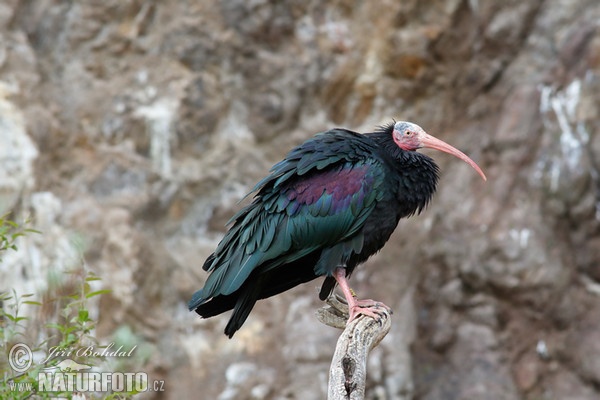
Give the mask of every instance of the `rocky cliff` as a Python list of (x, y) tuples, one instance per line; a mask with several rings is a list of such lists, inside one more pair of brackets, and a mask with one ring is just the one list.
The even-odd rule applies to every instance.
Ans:
[(0, 210), (32, 215), (35, 227), (44, 233), (21, 240), (19, 253), (7, 253), (0, 268), (3, 289), (41, 293), (48, 289), (48, 274), (82, 263), (102, 279), (102, 287), (113, 289), (96, 305), (97, 337), (106, 342), (126, 328), (147, 350), (143, 370), (166, 382), (166, 398), (275, 399), (324, 398), (328, 366), (339, 332), (318, 323), (313, 312), (319, 305), (316, 281), (259, 304), (242, 330), (230, 341), (222, 333), (227, 317), (202, 320), (187, 311), (186, 302), (207, 276), (200, 267), (226, 229), (224, 225), (245, 193), (289, 148), (317, 132), (339, 125), (363, 132), (393, 118), (413, 121), (471, 156), (485, 170), (489, 181), (485, 185), (467, 165), (442, 154), (433, 154), (443, 170), (437, 195), (423, 215), (402, 222), (385, 250), (357, 270), (351, 281), (359, 294), (386, 302), (395, 310), (392, 331), (370, 359), (368, 399), (594, 399), (600, 397), (600, 31), (600, 4), (595, 0), (450, 0), (366, 1), (232, 0), (190, 1), (175, 0), (33, 1), (6, 0), (0, 4)]

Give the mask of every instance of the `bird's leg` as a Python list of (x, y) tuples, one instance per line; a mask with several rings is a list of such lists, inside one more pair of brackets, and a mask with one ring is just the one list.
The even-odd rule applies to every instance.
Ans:
[(351, 322), (360, 315), (370, 316), (378, 321), (383, 313), (382, 308), (386, 308), (388, 311), (392, 311), (389, 307), (382, 303), (371, 299), (359, 300), (357, 299), (355, 294), (349, 286), (346, 277), (346, 269), (343, 267), (337, 267), (334, 272), (334, 277), (343, 293), (349, 308), (349, 317), (347, 323)]

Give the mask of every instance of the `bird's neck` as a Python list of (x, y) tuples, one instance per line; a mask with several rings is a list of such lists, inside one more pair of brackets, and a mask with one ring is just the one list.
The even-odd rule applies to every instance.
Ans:
[(365, 135), (375, 142), (381, 150), (382, 150), (388, 155), (395, 159), (396, 159), (402, 155), (401, 153), (406, 152), (397, 146), (393, 139), (391, 132), (383, 131), (378, 131), (371, 133), (366, 133)]
[(427, 205), (431, 199), (436, 189), (439, 176), (439, 168), (433, 159), (423, 154), (413, 151), (407, 151), (398, 147), (394, 141), (391, 134), (384, 132), (374, 132), (366, 135), (370, 138), (377, 144), (391, 171), (391, 178), (396, 181), (395, 185), (397, 189), (396, 196), (399, 204), (403, 210), (400, 217), (408, 216), (416, 213), (420, 213)]

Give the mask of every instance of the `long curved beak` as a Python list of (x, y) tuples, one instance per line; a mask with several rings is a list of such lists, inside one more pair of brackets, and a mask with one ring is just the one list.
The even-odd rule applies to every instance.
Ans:
[(485, 175), (479, 166), (471, 159), (466, 155), (459, 150), (448, 144), (428, 134), (424, 133), (421, 139), (421, 147), (435, 149), (452, 155), (462, 160), (468, 164), (477, 171), (484, 181), (488, 181)]

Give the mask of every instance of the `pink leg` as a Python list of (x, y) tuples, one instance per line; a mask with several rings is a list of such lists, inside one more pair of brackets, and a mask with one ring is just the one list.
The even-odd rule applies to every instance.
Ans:
[(349, 318), (347, 323), (351, 322), (360, 315), (370, 316), (376, 320), (379, 320), (383, 312), (380, 308), (385, 308), (389, 311), (392, 311), (389, 307), (382, 303), (370, 299), (362, 300), (358, 300), (348, 284), (346, 277), (346, 272), (345, 268), (337, 267), (334, 273), (334, 277), (343, 293), (348, 304), (349, 308)]

